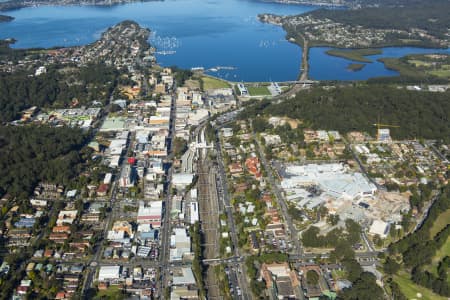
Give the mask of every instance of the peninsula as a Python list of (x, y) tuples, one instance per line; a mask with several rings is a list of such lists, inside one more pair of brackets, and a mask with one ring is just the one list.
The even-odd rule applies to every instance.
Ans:
[(365, 64), (355, 63), (351, 63), (347, 66), (347, 70), (355, 72), (362, 70), (366, 65)]
[(450, 16), (448, 12), (450, 8), (450, 1), (444, 0), (438, 0), (430, 3), (410, 5), (403, 7), (388, 7), (366, 8), (350, 10), (333, 10), (321, 9), (295, 16), (281, 16), (270, 14), (263, 14), (259, 16), (260, 21), (282, 26), (287, 33), (288, 39), (299, 44), (303, 43), (303, 37), (308, 40), (311, 46), (329, 46), (339, 48), (371, 48), (391, 46), (411, 46), (437, 48), (449, 48), (450, 40), (448, 33), (450, 26)]
[(107, 103), (112, 92), (119, 84), (126, 86), (134, 83), (128, 73), (144, 67), (152, 66), (154, 61), (153, 50), (147, 42), (150, 30), (140, 27), (135, 21), (124, 21), (105, 31), (99, 40), (89, 45), (65, 48), (33, 50), (22, 49), (18, 50), (9, 48), (11, 41), (0, 42), (0, 122), (9, 122), (18, 118), (22, 110), (34, 106), (63, 108), (74, 104), (87, 105), (93, 101), (100, 103)]
[[(382, 51), (374, 48), (393, 46), (409, 46), (433, 48), (448, 48), (450, 44), (450, 37), (448, 33), (450, 29), (450, 15), (446, 12), (450, 11), (450, 0), (437, 0), (430, 3), (413, 2), (408, 6), (398, 6), (392, 7), (386, 4), (379, 7), (367, 7), (349, 10), (339, 10), (321, 9), (294, 16), (283, 16), (271, 14), (261, 14), (257, 16), (261, 22), (283, 27), (287, 34), (286, 39), (290, 42), (300, 45), (303, 49), (303, 68), (299, 77), (303, 80), (308, 78), (308, 53), (310, 47), (327, 46), (338, 48), (327, 51), (327, 54), (345, 58), (358, 62), (370, 63), (372, 61), (365, 56), (378, 54)], [(350, 70), (360, 70), (365, 66), (357, 65), (351, 65)]]
[(9, 22), (13, 20), (14, 20), (14, 18), (10, 16), (4, 15), (0, 15), (0, 23), (3, 22)]
[(417, 82), (424, 81), (445, 84), (450, 82), (450, 54), (415, 54), (397, 58), (383, 58), (378, 60), (383, 62), (387, 68), (398, 71), (403, 78), (416, 79)]
[(339, 57), (358, 62), (369, 63), (373, 61), (366, 57), (367, 56), (382, 54), (382, 50), (380, 49), (355, 49), (351, 50), (335, 49), (331, 49), (325, 52), (328, 53), (326, 54), (333, 56)]

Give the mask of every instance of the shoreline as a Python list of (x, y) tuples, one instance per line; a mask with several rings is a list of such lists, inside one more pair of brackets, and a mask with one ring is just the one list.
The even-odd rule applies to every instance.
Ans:
[[(441, 48), (430, 45), (427, 47), (420, 45), (398, 45), (386, 44), (386, 46), (381, 46), (383, 45), (367, 48), (341, 48), (331, 45), (323, 45), (319, 43), (312, 42), (306, 39), (304, 35), (300, 33), (296, 35), (297, 38), (289, 36), (288, 32), (283, 25), (282, 22), (270, 22), (270, 19), (264, 19), (268, 16), (273, 16), (281, 19), (283, 17), (267, 14), (260, 14), (258, 17), (260, 22), (267, 23), (272, 25), (281, 26), (286, 33), (285, 40), (291, 43), (293, 43), (303, 48), (301, 62), (296, 78), (282, 81), (275, 81), (282, 83), (298, 81), (305, 81), (309, 79), (310, 60), (310, 51), (312, 48), (329, 47), (332, 49), (343, 49), (352, 50), (371, 49), (398, 48), (420, 48), (440, 50), (444, 49), (445, 50), (450, 48), (441, 47)], [(77, 47), (82, 46), (89, 45), (90, 43), (86, 44), (81, 44), (68, 47), (60, 46), (53, 46), (46, 48), (41, 48), (46, 50)], [(72, 5), (77, 6), (89, 6), (94, 5), (105, 6), (100, 4), (92, 4), (89, 2), (82, 2), (84, 3), (72, 4), (65, 4), (61, 6), (68, 6)], [(229, 81), (213, 74), (204, 74), (232, 84), (238, 83), (241, 81)], [(150, 1), (130, 1), (116, 0), (117, 3), (107, 5), (114, 5), (138, 2), (152, 2)], [(15, 50), (29, 50), (34, 48), (11, 48)], [(325, 54), (329, 56), (334, 56), (341, 57), (345, 59), (350, 59), (348, 58), (336, 55), (332, 55), (325, 51)], [(242, 81), (248, 83), (256, 83), (259, 81)], [(54, 3), (49, 3), (45, 5), (54, 5)], [(340, 80), (343, 81), (354, 81), (352, 80)], [(147, 40), (148, 44), (151, 46), (149, 41)], [(261, 81), (264, 82), (272, 82), (270, 81)], [(415, 54), (414, 52), (409, 54)], [(357, 59), (352, 61), (358, 61)], [(372, 77), (376, 78), (377, 76)]]
[(43, 1), (29, 2), (22, 1), (12, 2), (6, 2), (0, 3), (0, 12), (5, 12), (29, 8), (48, 6), (60, 6), (64, 7), (77, 6), (94, 6), (103, 7), (120, 5), (133, 3), (152, 2), (161, 2), (164, 0), (110, 0), (100, 0), (99, 2), (93, 1), (82, 1), (70, 0), (66, 1), (49, 1), (41, 2)]
[[(434, 44), (433, 43), (419, 42), (420, 43), (414, 42), (408, 43), (397, 41), (393, 42), (389, 42), (374, 44), (367, 47), (345, 47), (338, 45), (334, 43), (317, 40), (316, 41), (306, 40), (309, 44), (309, 48), (320, 47), (328, 47), (333, 48), (337, 50), (355, 50), (376, 49), (398, 47), (426, 48), (429, 49), (450, 49), (450, 46), (447, 47), (438, 43)], [(268, 13), (262, 13), (257, 16), (258, 20), (263, 23), (269, 24), (281, 27), (285, 31), (286, 35), (285, 39), (288, 41), (293, 41), (303, 47), (302, 41), (296, 39), (297, 35), (302, 37), (304, 39), (303, 32), (295, 32), (295, 34), (287, 28), (289, 25), (285, 23), (285, 18), (290, 16), (285, 16)]]
[(336, 49), (330, 49), (324, 52), (328, 55), (331, 56), (338, 57), (353, 61), (353, 62), (366, 63), (372, 63), (373, 61), (366, 57), (368, 56), (377, 55), (381, 55), (383, 52), (381, 48), (375, 48), (377, 49), (370, 48), (366, 48), (364, 49), (350, 49), (346, 50)]
[(343, 4), (335, 4), (327, 2), (304, 1), (286, 0), (260, 0), (260, 2), (267, 3), (274, 3), (292, 5), (314, 6), (317, 6), (323, 8), (340, 8), (347, 7), (347, 5)]
[[(24, 8), (34, 7), (49, 6), (112, 6), (131, 3), (148, 2), (161, 2), (165, 0), (101, 0), (97, 3), (95, 0), (91, 1), (76, 1), (78, 0), (56, 1), (52, 0), (48, 1), (43, 1), (29, 2), (21, 0), (23, 1), (7, 2), (0, 3), (0, 12), (4, 12), (16, 10)], [(325, 2), (306, 1), (284, 0), (260, 0), (260, 2), (265, 3), (274, 3), (281, 4), (292, 5), (315, 6), (323, 8), (343, 8), (348, 6), (344, 4), (336, 4)]]

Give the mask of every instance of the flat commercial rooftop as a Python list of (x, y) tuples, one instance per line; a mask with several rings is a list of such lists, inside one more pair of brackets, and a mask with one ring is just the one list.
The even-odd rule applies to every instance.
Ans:
[(296, 165), (290, 165), (286, 167), (286, 176), (281, 183), (282, 188), (286, 190), (298, 189), (299, 187), (311, 185), (317, 185), (328, 195), (335, 198), (345, 197), (350, 198), (354, 198), (358, 196), (373, 195), (377, 188), (366, 178), (360, 173), (349, 173), (343, 165), (339, 164), (324, 164), (322, 165), (310, 164), (302, 166)]

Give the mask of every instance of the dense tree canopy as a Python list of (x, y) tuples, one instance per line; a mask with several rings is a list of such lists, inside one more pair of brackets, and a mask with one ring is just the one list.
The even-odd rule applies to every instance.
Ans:
[(378, 300), (384, 298), (384, 294), (382, 288), (376, 284), (376, 280), (375, 276), (371, 273), (366, 272), (362, 272), (360, 277), (354, 281), (352, 287), (349, 289), (345, 289), (339, 296), (340, 299), (351, 300)]
[[(367, 28), (384, 29), (393, 29), (408, 30), (412, 28), (418, 28), (426, 30), (435, 35), (446, 38), (447, 30), (450, 23), (450, 1), (444, 0), (435, 0), (433, 1), (408, 1), (407, 5), (395, 8), (384, 6), (380, 7), (366, 8), (355, 10), (335, 10), (323, 9), (310, 12), (309, 14), (321, 19), (326, 18), (333, 20), (340, 23), (352, 25), (359, 25)], [(389, 2), (400, 2), (398, 1), (379, 1), (389, 5)]]
[(374, 135), (377, 129), (372, 125), (379, 120), (383, 123), (397, 125), (401, 127), (391, 129), (391, 135), (396, 139), (413, 138), (442, 139), (450, 141), (450, 92), (440, 93), (409, 91), (386, 86), (370, 85), (363, 85), (355, 87), (348, 86), (325, 89), (319, 87), (306, 91), (299, 92), (295, 97), (273, 105), (268, 100), (249, 107), (241, 114), (241, 118), (253, 117), (259, 114), (285, 116), (303, 120), (312, 127), (318, 129), (334, 129), (344, 133), (354, 130), (367, 131)]
[[(436, 293), (445, 296), (450, 296), (450, 286), (447, 279), (447, 274), (449, 258), (445, 257), (437, 266), (437, 275), (429, 271), (428, 268), (432, 263), (432, 259), (435, 255), (438, 249), (442, 248), (448, 239), (450, 232), (450, 226), (449, 224), (434, 236), (430, 236), (430, 230), (438, 216), (443, 212), (450, 208), (450, 187), (446, 186), (442, 191), (441, 195), (434, 203), (429, 211), (428, 216), (423, 225), (416, 231), (408, 235), (399, 241), (389, 246), (389, 251), (391, 255), (401, 255), (405, 266), (411, 273), (411, 279), (416, 283), (432, 290)], [(395, 273), (399, 268), (396, 262), (388, 257), (384, 267), (385, 271), (390, 274)]]
[(335, 228), (327, 233), (326, 235), (319, 235), (320, 231), (318, 227), (314, 226), (311, 226), (306, 230), (302, 233), (302, 242), (304, 246), (309, 247), (335, 247), (337, 245), (346, 245), (343, 248), (352, 246), (360, 240), (361, 228), (359, 224), (354, 221), (350, 219), (346, 219), (345, 224), (345, 232), (339, 228)]
[(32, 106), (45, 107), (52, 106), (61, 107), (65, 107), (75, 99), (81, 104), (88, 104), (94, 100), (106, 102), (114, 87), (117, 75), (117, 71), (113, 68), (102, 64), (97, 64), (79, 68), (60, 68), (56, 66), (50, 67), (46, 73), (39, 76), (31, 76), (26, 72), (16, 72), (12, 74), (6, 73), (0, 73), (0, 122), (7, 122), (18, 118), (20, 111)]
[(71, 179), (78, 175), (78, 165), (83, 161), (79, 151), (85, 142), (86, 137), (79, 129), (65, 128), (53, 128), (42, 126), (30, 126), (20, 127), (0, 126), (0, 194), (7, 192), (13, 195), (25, 197), (31, 193), (33, 188), (39, 181), (48, 181), (65, 185), (69, 184)]

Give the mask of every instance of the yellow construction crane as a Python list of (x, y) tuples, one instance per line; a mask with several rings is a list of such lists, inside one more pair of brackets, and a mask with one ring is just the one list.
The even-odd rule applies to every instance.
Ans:
[(398, 128), (401, 126), (388, 124), (375, 123), (372, 125), (377, 127), (377, 140), (379, 140), (379, 132), (382, 127), (384, 128), (388, 127), (386, 128)]

